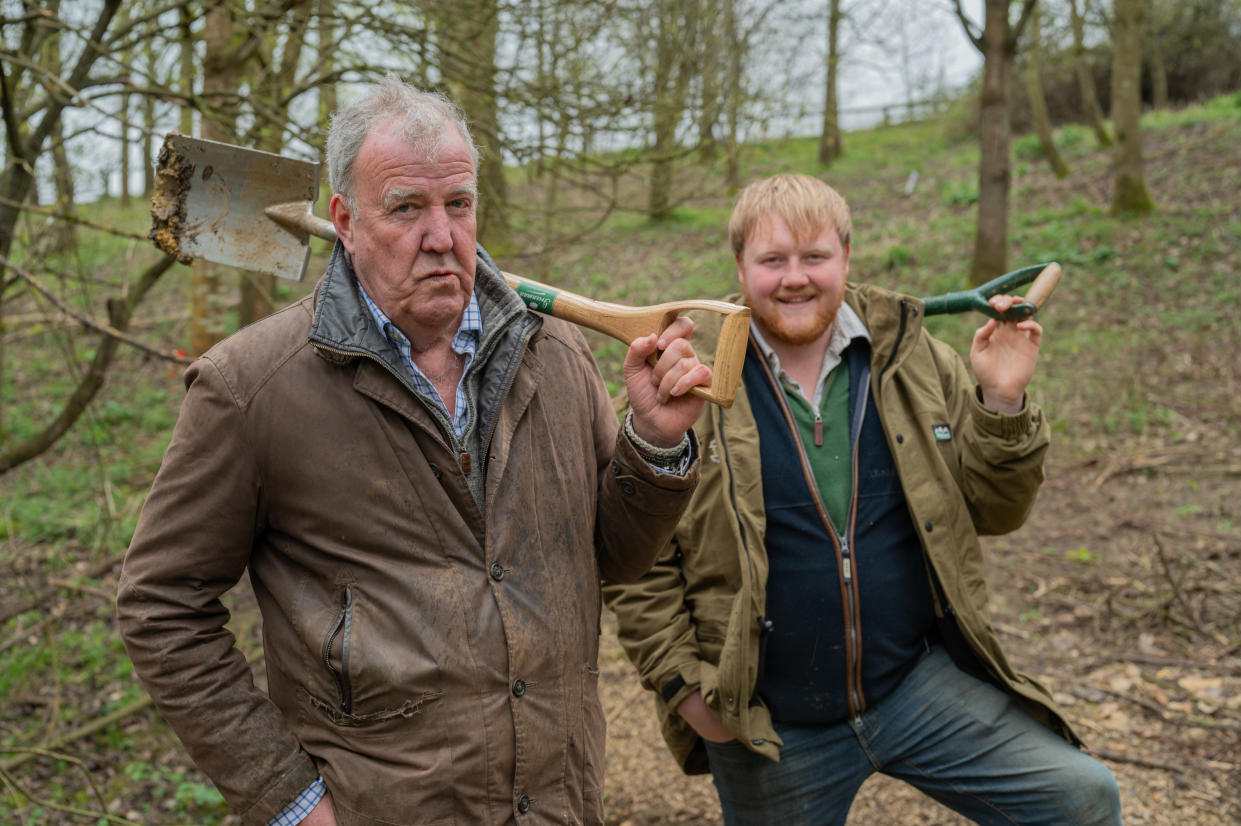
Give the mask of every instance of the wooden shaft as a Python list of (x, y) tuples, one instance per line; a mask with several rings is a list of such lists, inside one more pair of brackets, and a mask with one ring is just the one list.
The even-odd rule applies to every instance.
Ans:
[(722, 407), (730, 407), (733, 402), (743, 366), (748, 335), (750, 308), (719, 301), (703, 300), (686, 300), (639, 307), (633, 307), (590, 299), (506, 272), (503, 277), (531, 309), (560, 318), (610, 336), (627, 344), (640, 337), (661, 332), (681, 313), (695, 310), (721, 313), (725, 317), (712, 365), (713, 379), (709, 387), (696, 386), (690, 392)]
[[(530, 308), (613, 337), (628, 345), (637, 338), (662, 331), (680, 314), (693, 309), (722, 313), (725, 319), (713, 364), (713, 380), (709, 387), (695, 386), (690, 393), (727, 408), (732, 405), (741, 373), (748, 336), (749, 309), (721, 301), (687, 300), (640, 307), (631, 307), (587, 298), (568, 291), (560, 290), (524, 277), (504, 272), (503, 277)], [(334, 241), (338, 238), (332, 223), (310, 214), (306, 202), (271, 205), (264, 210), (272, 220), (295, 232)]]

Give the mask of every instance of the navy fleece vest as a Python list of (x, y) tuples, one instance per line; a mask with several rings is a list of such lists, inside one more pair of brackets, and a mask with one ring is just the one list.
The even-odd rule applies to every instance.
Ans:
[[(754, 347), (749, 348), (743, 378), (759, 431), (767, 527), (765, 543), (769, 564), (767, 615), (772, 623), (757, 691), (779, 724), (830, 724), (850, 717), (849, 694), (852, 683), (846, 671), (846, 595), (830, 526), (821, 515), (816, 494), (806, 482), (799, 438), (790, 423), (782, 391)], [(856, 457), (856, 514), (842, 532), (849, 541), (849, 567), (858, 587), (856, 635), (860, 643), (861, 685), (860, 710), (881, 700), (904, 678), (921, 651), (934, 622), (931, 594), (921, 548), (869, 388), (869, 343), (857, 338), (845, 351), (850, 379), (849, 404)]]

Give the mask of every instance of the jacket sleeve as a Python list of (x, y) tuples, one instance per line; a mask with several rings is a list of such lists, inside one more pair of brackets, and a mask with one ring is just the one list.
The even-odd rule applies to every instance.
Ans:
[(604, 588), (604, 599), (617, 616), (619, 641), (637, 670), (643, 685), (658, 694), (670, 711), (675, 709), (685, 697), (701, 686), (703, 669), (712, 667), (704, 661), (696, 639), (693, 620), (687, 604), (684, 577), (681, 566), (682, 550), (675, 538), (659, 556), (648, 573), (635, 583), (621, 586), (611, 585)]
[(1018, 529), (1028, 516), (1044, 478), (1043, 464), (1050, 441), (1050, 429), (1040, 408), (1027, 396), (1022, 410), (1012, 416), (988, 409), (982, 404), (978, 389), (962, 357), (948, 345), (931, 339), (954, 429), (963, 435), (958, 472), (963, 495), (977, 532), (981, 534), (1003, 534)]
[(595, 545), (600, 576), (606, 582), (630, 582), (643, 575), (670, 539), (680, 516), (688, 503), (698, 480), (698, 462), (697, 458), (684, 475), (658, 473), (641, 456), (623, 433), (595, 361), (580, 331), (573, 330), (573, 339), (579, 351), (585, 387), (590, 399), (598, 487), (595, 532)]
[(124, 562), (116, 605), (121, 634), (136, 672), (158, 708), (197, 763), (247, 824), (266, 824), (315, 780), (319, 773), (278, 710), (253, 682), (250, 667), (226, 625), (230, 614), (220, 599), (244, 574), (261, 521), (261, 478), (246, 440), (244, 417), (225, 380), (212, 362), (201, 358), (185, 373), (188, 392), (169, 447), (144, 508)]

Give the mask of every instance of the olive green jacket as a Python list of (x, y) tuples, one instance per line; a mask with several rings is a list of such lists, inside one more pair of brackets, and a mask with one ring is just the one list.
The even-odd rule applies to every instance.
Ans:
[[(976, 657), (994, 682), (1015, 696), (1038, 721), (1078, 742), (1042, 687), (1010, 666), (986, 614), (988, 592), (978, 535), (1010, 532), (1024, 523), (1043, 478), (1043, 458), (1049, 443), (1049, 429), (1040, 409), (1029, 401), (1018, 415), (1001, 415), (983, 407), (963, 358), (922, 328), (922, 302), (875, 287), (849, 285), (845, 298), (866, 324), (872, 338), (871, 390), (927, 559), (942, 586), (947, 605), (935, 594), (936, 616), (960, 628), (964, 658)], [(724, 725), (753, 750), (777, 761), (780, 743), (766, 706), (752, 695), (758, 674), (760, 628), (765, 612), (768, 565), (764, 542), (765, 517), (758, 429), (743, 384), (731, 409), (709, 406), (694, 427), (703, 450), (700, 482), (672, 540), (649, 573), (634, 583), (606, 588), (603, 595), (618, 617), (620, 640), (647, 688), (654, 692), (666, 742), (687, 773), (706, 771), (705, 753), (696, 732), (673, 711), (696, 688)], [(705, 341), (714, 333), (708, 318), (697, 326)], [(952, 438), (935, 438), (934, 426), (948, 424)]]

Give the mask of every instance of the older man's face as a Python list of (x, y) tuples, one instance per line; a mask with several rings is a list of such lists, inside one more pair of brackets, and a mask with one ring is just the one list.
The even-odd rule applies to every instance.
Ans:
[(331, 204), (332, 218), (345, 248), (350, 252), (358, 279), (372, 299), (417, 348), (427, 347), (438, 338), (454, 335), (473, 290), (476, 261), (476, 174), (469, 147), (457, 130), (446, 124), (446, 134), (433, 158), (413, 147), (389, 126), (382, 126), (367, 137), (354, 164), (356, 214), (351, 214), (342, 195), (334, 195)]

